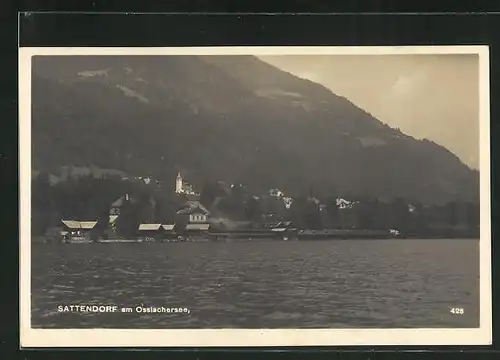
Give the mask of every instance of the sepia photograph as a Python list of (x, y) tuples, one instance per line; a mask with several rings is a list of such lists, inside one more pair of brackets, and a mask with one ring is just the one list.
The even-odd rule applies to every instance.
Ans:
[(409, 46), (405, 47), (208, 47), (182, 48), (23, 48), (19, 49), (21, 261), (21, 345), (37, 347), (108, 346), (287, 346), (336, 345), (475, 345), (491, 343), (491, 261), (489, 91), (489, 55), (487, 46)]

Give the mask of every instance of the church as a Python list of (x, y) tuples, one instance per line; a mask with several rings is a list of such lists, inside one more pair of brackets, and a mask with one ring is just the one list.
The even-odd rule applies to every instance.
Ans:
[(177, 194), (196, 195), (198, 194), (194, 191), (194, 190), (192, 185), (188, 182), (183, 179), (180, 172), (179, 172), (176, 179), (176, 187), (175, 191)]

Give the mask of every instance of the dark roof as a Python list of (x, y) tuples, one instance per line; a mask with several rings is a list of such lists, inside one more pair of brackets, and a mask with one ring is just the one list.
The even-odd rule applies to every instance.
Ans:
[(124, 196), (121, 197), (114, 202), (113, 202), (111, 206), (114, 207), (121, 207), (123, 205), (124, 201)]
[(186, 199), (189, 201), (199, 201), (200, 197), (200, 195), (198, 194), (184, 194)]
[(204, 231), (205, 231), (209, 230), (210, 226), (210, 224), (190, 224), (186, 225), (186, 230)]
[[(114, 202), (112, 203), (111, 207), (121, 207), (125, 203), (125, 199), (126, 195), (125, 195), (121, 197)], [(137, 201), (134, 198), (129, 195), (129, 200), (131, 203), (135, 203)]]
[(196, 201), (188, 201), (186, 204), (177, 211), (177, 214), (191, 214), (196, 212), (200, 212), (206, 214), (204, 215), (209, 215), (210, 212), (200, 203)]

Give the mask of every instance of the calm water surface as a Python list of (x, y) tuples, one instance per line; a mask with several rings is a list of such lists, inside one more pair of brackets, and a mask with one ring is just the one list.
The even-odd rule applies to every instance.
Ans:
[[(288, 328), (479, 327), (479, 240), (348, 240), (343, 241), (301, 241), (289, 242), (267, 241), (222, 243), (52, 244), (33, 244), (32, 249), (32, 327), (49, 328)], [(91, 313), (58, 313), (57, 306), (73, 304), (116, 305), (120, 307), (180, 307), (189, 309), (189, 313)], [(455, 315), (449, 312), (452, 307), (464, 307), (464, 315)]]

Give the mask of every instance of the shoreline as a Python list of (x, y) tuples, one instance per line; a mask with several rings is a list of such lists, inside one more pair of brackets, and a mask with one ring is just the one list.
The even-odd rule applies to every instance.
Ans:
[(479, 241), (480, 237), (407, 237), (367, 238), (356, 237), (350, 238), (313, 238), (291, 239), (287, 240), (272, 238), (229, 238), (214, 240), (216, 239), (203, 239), (177, 240), (162, 240), (144, 241), (140, 239), (118, 239), (94, 241), (69, 241), (65, 242), (57, 241), (53, 241), (45, 239), (38, 239), (32, 242), (34, 244), (57, 244), (64, 245), (68, 244), (72, 245), (85, 244), (91, 245), (108, 244), (150, 244), (185, 243), (216, 243), (263, 242), (321, 242), (352, 241), (380, 241), (389, 240), (400, 241), (443, 240), (462, 240)]

